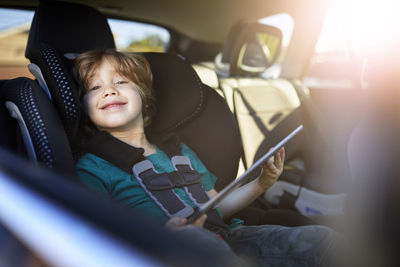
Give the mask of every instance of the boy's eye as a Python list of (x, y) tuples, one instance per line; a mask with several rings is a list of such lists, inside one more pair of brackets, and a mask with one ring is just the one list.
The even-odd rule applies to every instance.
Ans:
[(100, 88), (100, 86), (94, 86), (88, 90), (91, 91), (96, 90)]
[(127, 82), (128, 81), (120, 80), (119, 82), (118, 80), (116, 84), (126, 84)]

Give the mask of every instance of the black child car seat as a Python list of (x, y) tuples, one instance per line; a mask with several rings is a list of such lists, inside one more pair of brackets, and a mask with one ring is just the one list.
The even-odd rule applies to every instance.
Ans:
[(108, 24), (105, 18), (96, 10), (87, 6), (68, 3), (47, 1), (40, 4), (35, 12), (30, 31), (25, 54), (32, 64), (30, 67), (31, 71), (48, 93), (60, 115), (62, 121), (70, 141), (73, 139), (76, 133), (79, 119), (79, 113), (78, 88), (74, 82), (71, 70), (73, 62), (70, 58), (73, 58), (75, 54), (94, 49), (107, 48), (115, 48), (114, 40)]
[[(238, 129), (232, 116), (223, 99), (213, 90), (202, 83), (190, 65), (185, 60), (173, 55), (157, 53), (142, 53), (150, 63), (154, 78), (153, 85), (158, 103), (158, 112), (147, 132), (151, 140), (156, 142), (161, 136), (171, 132), (178, 133), (183, 142), (187, 143), (199, 156), (212, 172), (219, 177), (217, 187), (221, 188), (229, 182), (236, 175), (240, 152), (240, 141)], [(26, 54), (30, 61), (39, 67), (52, 97), (54, 103), (63, 121), (68, 136), (71, 141), (76, 134), (79, 110), (78, 87), (73, 78), (72, 71), (73, 57), (82, 52), (94, 49), (109, 48), (115, 48), (114, 40), (106, 19), (96, 10), (87, 6), (62, 2), (44, 2), (39, 5), (35, 14), (30, 32)]]

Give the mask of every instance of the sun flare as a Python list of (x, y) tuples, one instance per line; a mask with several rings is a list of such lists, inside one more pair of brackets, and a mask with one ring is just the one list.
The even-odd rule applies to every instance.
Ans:
[(358, 55), (367, 56), (370, 52), (374, 53), (377, 50), (383, 51), (392, 46), (395, 42), (399, 40), (400, 30), (400, 16), (397, 14), (400, 9), (400, 2), (393, 0), (341, 0), (334, 3), (325, 24), (320, 38), (324, 40), (318, 48), (321, 52), (324, 51), (335, 50), (339, 47), (350, 46), (354, 53)]

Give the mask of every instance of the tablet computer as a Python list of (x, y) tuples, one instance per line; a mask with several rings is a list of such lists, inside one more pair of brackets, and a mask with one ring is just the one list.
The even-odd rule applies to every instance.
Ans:
[(195, 221), (204, 214), (210, 210), (214, 208), (227, 196), (235, 189), (247, 182), (248, 175), (254, 171), (257, 168), (264, 162), (273, 155), (299, 132), (303, 129), (303, 125), (300, 125), (288, 135), (284, 138), (269, 151), (260, 158), (249, 168), (239, 177), (230, 183), (215, 196), (202, 205), (200, 205), (192, 215), (188, 217), (188, 224), (189, 224)]

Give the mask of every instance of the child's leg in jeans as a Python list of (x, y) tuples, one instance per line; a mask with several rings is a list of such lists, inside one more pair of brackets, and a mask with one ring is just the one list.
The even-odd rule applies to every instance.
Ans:
[(296, 227), (286, 227), (275, 225), (262, 225), (258, 226), (240, 226), (231, 231), (231, 246), (238, 256), (251, 261), (256, 262), (258, 266), (316, 266), (329, 266), (332, 255), (335, 251), (339, 235), (334, 231), (327, 227), (316, 225), (312, 225)]
[(216, 265), (221, 266), (249, 266), (234, 253), (229, 245), (223, 240), (214, 233), (206, 229), (189, 225), (177, 231), (177, 233), (185, 238), (194, 242), (201, 247), (206, 248), (209, 250), (216, 252), (217, 255), (220, 256), (221, 261)]

